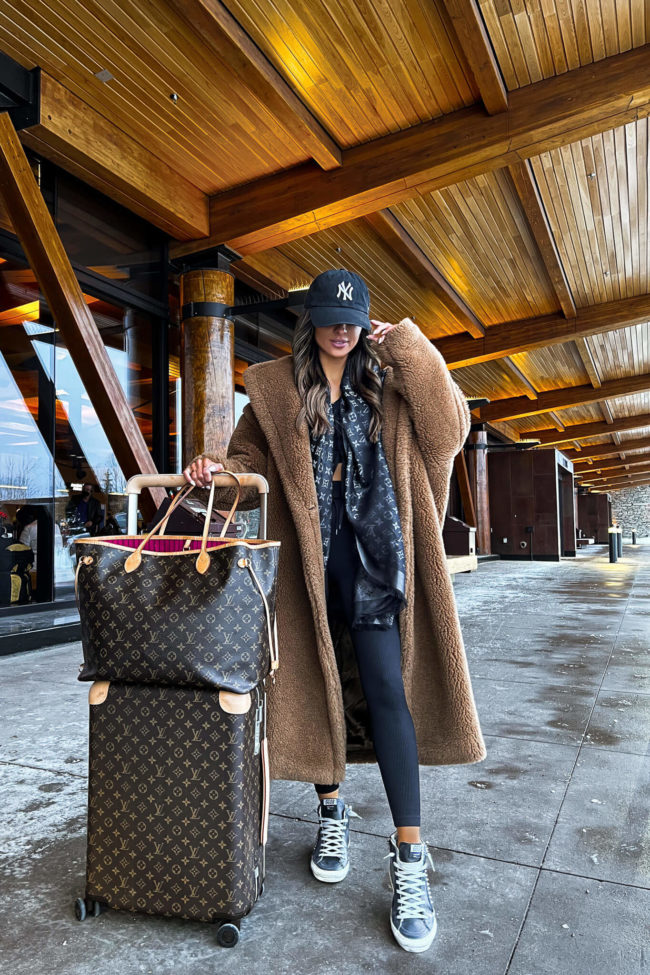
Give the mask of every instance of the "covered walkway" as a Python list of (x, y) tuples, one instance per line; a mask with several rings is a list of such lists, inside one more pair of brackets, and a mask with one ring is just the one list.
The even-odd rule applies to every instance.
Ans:
[(4, 659), (0, 696), (4, 715), (2, 749), (3, 805), (11, 836), (3, 852), (6, 868), (3, 971), (15, 975), (137, 975), (203, 975), (210, 971), (308, 975), (342, 970), (348, 975), (371, 972), (442, 972), (452, 975), (548, 975), (569, 971), (577, 975), (645, 975), (650, 965), (650, 832), (648, 823), (650, 694), (650, 538), (625, 546), (619, 563), (609, 564), (606, 546), (592, 546), (561, 562), (486, 561), (475, 572), (456, 576), (455, 587), (475, 694), (488, 750), (486, 761), (473, 766), (421, 767), (423, 831), (435, 864), (433, 893), (440, 924), (434, 954), (407, 955), (393, 942), (387, 921), (390, 898), (386, 854), (391, 822), (377, 766), (350, 766), (341, 792), (363, 818), (353, 821), (352, 868), (347, 880), (331, 889), (315, 881), (307, 866), (317, 822), (313, 789), (304, 783), (273, 781), (265, 893), (242, 927), (242, 939), (234, 952), (216, 947), (212, 930), (202, 924), (112, 913), (78, 924), (71, 906), (84, 887), (87, 729), (87, 687), (74, 681), (82, 650), (77, 643)]

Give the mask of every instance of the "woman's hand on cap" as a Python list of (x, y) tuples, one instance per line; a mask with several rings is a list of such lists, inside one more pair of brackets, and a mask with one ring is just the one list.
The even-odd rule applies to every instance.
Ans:
[(396, 324), (387, 323), (372, 319), (370, 319), (371, 324), (375, 326), (374, 330), (367, 335), (367, 338), (372, 339), (378, 343), (383, 342), (386, 333), (387, 333), (396, 327)]
[(195, 486), (210, 487), (212, 480), (212, 474), (225, 469), (224, 465), (206, 456), (201, 456), (196, 458), (183, 470), (183, 474), (188, 482)]

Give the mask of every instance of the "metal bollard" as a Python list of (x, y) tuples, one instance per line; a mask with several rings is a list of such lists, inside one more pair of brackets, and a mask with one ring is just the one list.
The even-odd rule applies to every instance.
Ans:
[(608, 529), (609, 545), (609, 559), (610, 563), (616, 563), (618, 559), (618, 547), (616, 537), (617, 535), (615, 527), (611, 527)]
[(617, 527), (617, 551), (618, 557), (622, 557), (622, 527)]

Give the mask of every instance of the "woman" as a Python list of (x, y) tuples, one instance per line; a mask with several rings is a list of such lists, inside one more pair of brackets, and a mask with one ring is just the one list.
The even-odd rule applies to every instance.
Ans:
[[(327, 882), (341, 881), (348, 873), (349, 815), (356, 815), (338, 794), (346, 761), (378, 761), (396, 831), (389, 838), (390, 875), (393, 891), (389, 925), (397, 942), (408, 951), (424, 951), (433, 942), (437, 925), (427, 877), (427, 862), (434, 866), (420, 835), (419, 765), (479, 762), (486, 754), (475, 708), (441, 534), (453, 458), (461, 448), (471, 423), (467, 404), (437, 351), (409, 318), (395, 325), (369, 319), (369, 295), (361, 277), (340, 268), (318, 275), (311, 284), (294, 336), (291, 356), (250, 366), (243, 375), (249, 399), (223, 458), (197, 457), (183, 471), (188, 481), (205, 487), (217, 470), (256, 471), (269, 479), (268, 536), (282, 541), (278, 580), (278, 632), (283, 664), (275, 687), (269, 688), (269, 746), (274, 777), (313, 781), (319, 797), (319, 831), (309, 862), (315, 878)], [(250, 490), (242, 493), (242, 508), (257, 504)]]

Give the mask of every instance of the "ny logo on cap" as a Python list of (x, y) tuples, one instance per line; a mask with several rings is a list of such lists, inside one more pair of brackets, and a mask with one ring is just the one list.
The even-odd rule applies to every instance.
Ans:
[(353, 300), (353, 296), (352, 293), (353, 289), (353, 285), (349, 283), (340, 282), (338, 287), (337, 298), (342, 298), (345, 300)]

